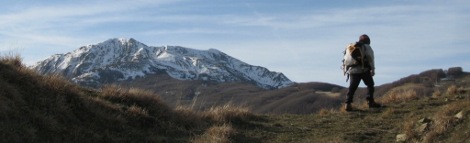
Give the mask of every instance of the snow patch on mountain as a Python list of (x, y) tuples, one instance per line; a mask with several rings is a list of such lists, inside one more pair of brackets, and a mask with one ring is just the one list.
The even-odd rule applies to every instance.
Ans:
[(250, 82), (264, 88), (282, 88), (290, 85), (294, 83), (281, 73), (277, 72), (273, 72), (263, 67), (250, 65), (232, 57), (216, 49), (203, 50), (199, 50), (177, 46), (164, 46), (158, 47), (152, 46), (148, 46), (133, 39), (115, 38), (93, 45), (87, 45), (66, 54), (57, 54), (37, 63), (33, 68), (43, 74), (57, 73), (62, 74), (66, 77), (77, 83), (90, 86), (98, 86), (116, 81), (127, 80), (131, 80), (137, 77), (144, 77), (149, 74), (159, 73), (163, 72), (174, 78), (182, 80), (204, 80), (220, 82)]

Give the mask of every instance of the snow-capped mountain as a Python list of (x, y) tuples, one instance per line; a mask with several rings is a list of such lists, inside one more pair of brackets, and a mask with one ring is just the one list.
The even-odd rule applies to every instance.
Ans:
[(116, 81), (131, 80), (137, 77), (144, 77), (151, 74), (165, 73), (174, 78), (182, 80), (201, 80), (221, 82), (248, 82), (253, 83), (262, 88), (278, 88), (285, 87), (294, 83), (281, 73), (270, 71), (263, 67), (250, 65), (215, 49), (203, 50), (199, 50), (176, 46), (164, 46), (158, 47), (152, 46), (148, 46), (133, 39), (115, 38), (93, 45), (84, 46), (72, 52), (54, 55), (43, 61), (38, 62), (33, 68), (42, 74), (59, 73), (79, 84), (96, 87), (106, 83), (110, 83)]

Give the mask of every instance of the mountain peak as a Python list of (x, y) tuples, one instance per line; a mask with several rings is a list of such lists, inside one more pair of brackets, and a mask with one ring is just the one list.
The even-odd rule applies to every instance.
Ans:
[(125, 38), (121, 37), (119, 38), (112, 38), (105, 41), (102, 43), (111, 42), (117, 42), (124, 43), (128, 43), (132, 41), (137, 41), (135, 39), (131, 38)]
[(270, 71), (263, 67), (250, 65), (232, 57), (216, 49), (202, 50), (187, 48), (179, 46), (164, 46), (160, 47), (148, 46), (132, 38), (113, 38), (97, 44), (85, 46), (69, 53), (56, 55), (38, 63), (38, 64), (32, 67), (43, 74), (54, 73), (60, 73), (77, 83), (93, 87), (116, 81), (127, 80), (131, 80), (137, 77), (144, 77), (149, 74), (161, 73), (163, 72), (174, 78), (182, 80), (203, 80), (221, 82), (249, 82), (264, 88), (281, 88), (293, 83), (281, 73)]
[[(109, 39), (103, 42), (96, 44), (95, 45), (100, 45), (104, 46), (109, 45), (116, 47), (118, 47), (115, 45), (120, 45), (120, 47), (124, 46), (139, 45), (146, 45), (132, 38), (111, 38), (113, 39)], [(92, 45), (88, 45), (90, 46), (94, 45), (92, 43)]]

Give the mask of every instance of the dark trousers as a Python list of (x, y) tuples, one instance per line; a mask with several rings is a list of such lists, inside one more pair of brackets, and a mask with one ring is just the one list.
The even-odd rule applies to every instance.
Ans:
[(372, 76), (370, 72), (363, 72), (365, 73), (355, 74), (350, 74), (350, 83), (347, 95), (346, 103), (352, 103), (353, 101), (353, 97), (362, 79), (364, 82), (367, 87), (368, 91), (367, 95), (368, 94), (367, 100), (371, 101), (375, 100), (373, 99), (374, 89), (374, 81)]

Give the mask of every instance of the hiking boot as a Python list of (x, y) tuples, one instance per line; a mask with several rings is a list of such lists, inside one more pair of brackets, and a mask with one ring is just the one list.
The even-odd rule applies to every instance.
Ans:
[(372, 101), (368, 103), (369, 108), (378, 108), (382, 107), (382, 105), (377, 103), (373, 101)]
[(344, 106), (345, 111), (352, 111), (352, 105), (350, 103), (346, 103)]
[(372, 98), (368, 97), (367, 99), (366, 97), (369, 108), (378, 108), (382, 107), (382, 105), (375, 102), (376, 101)]

